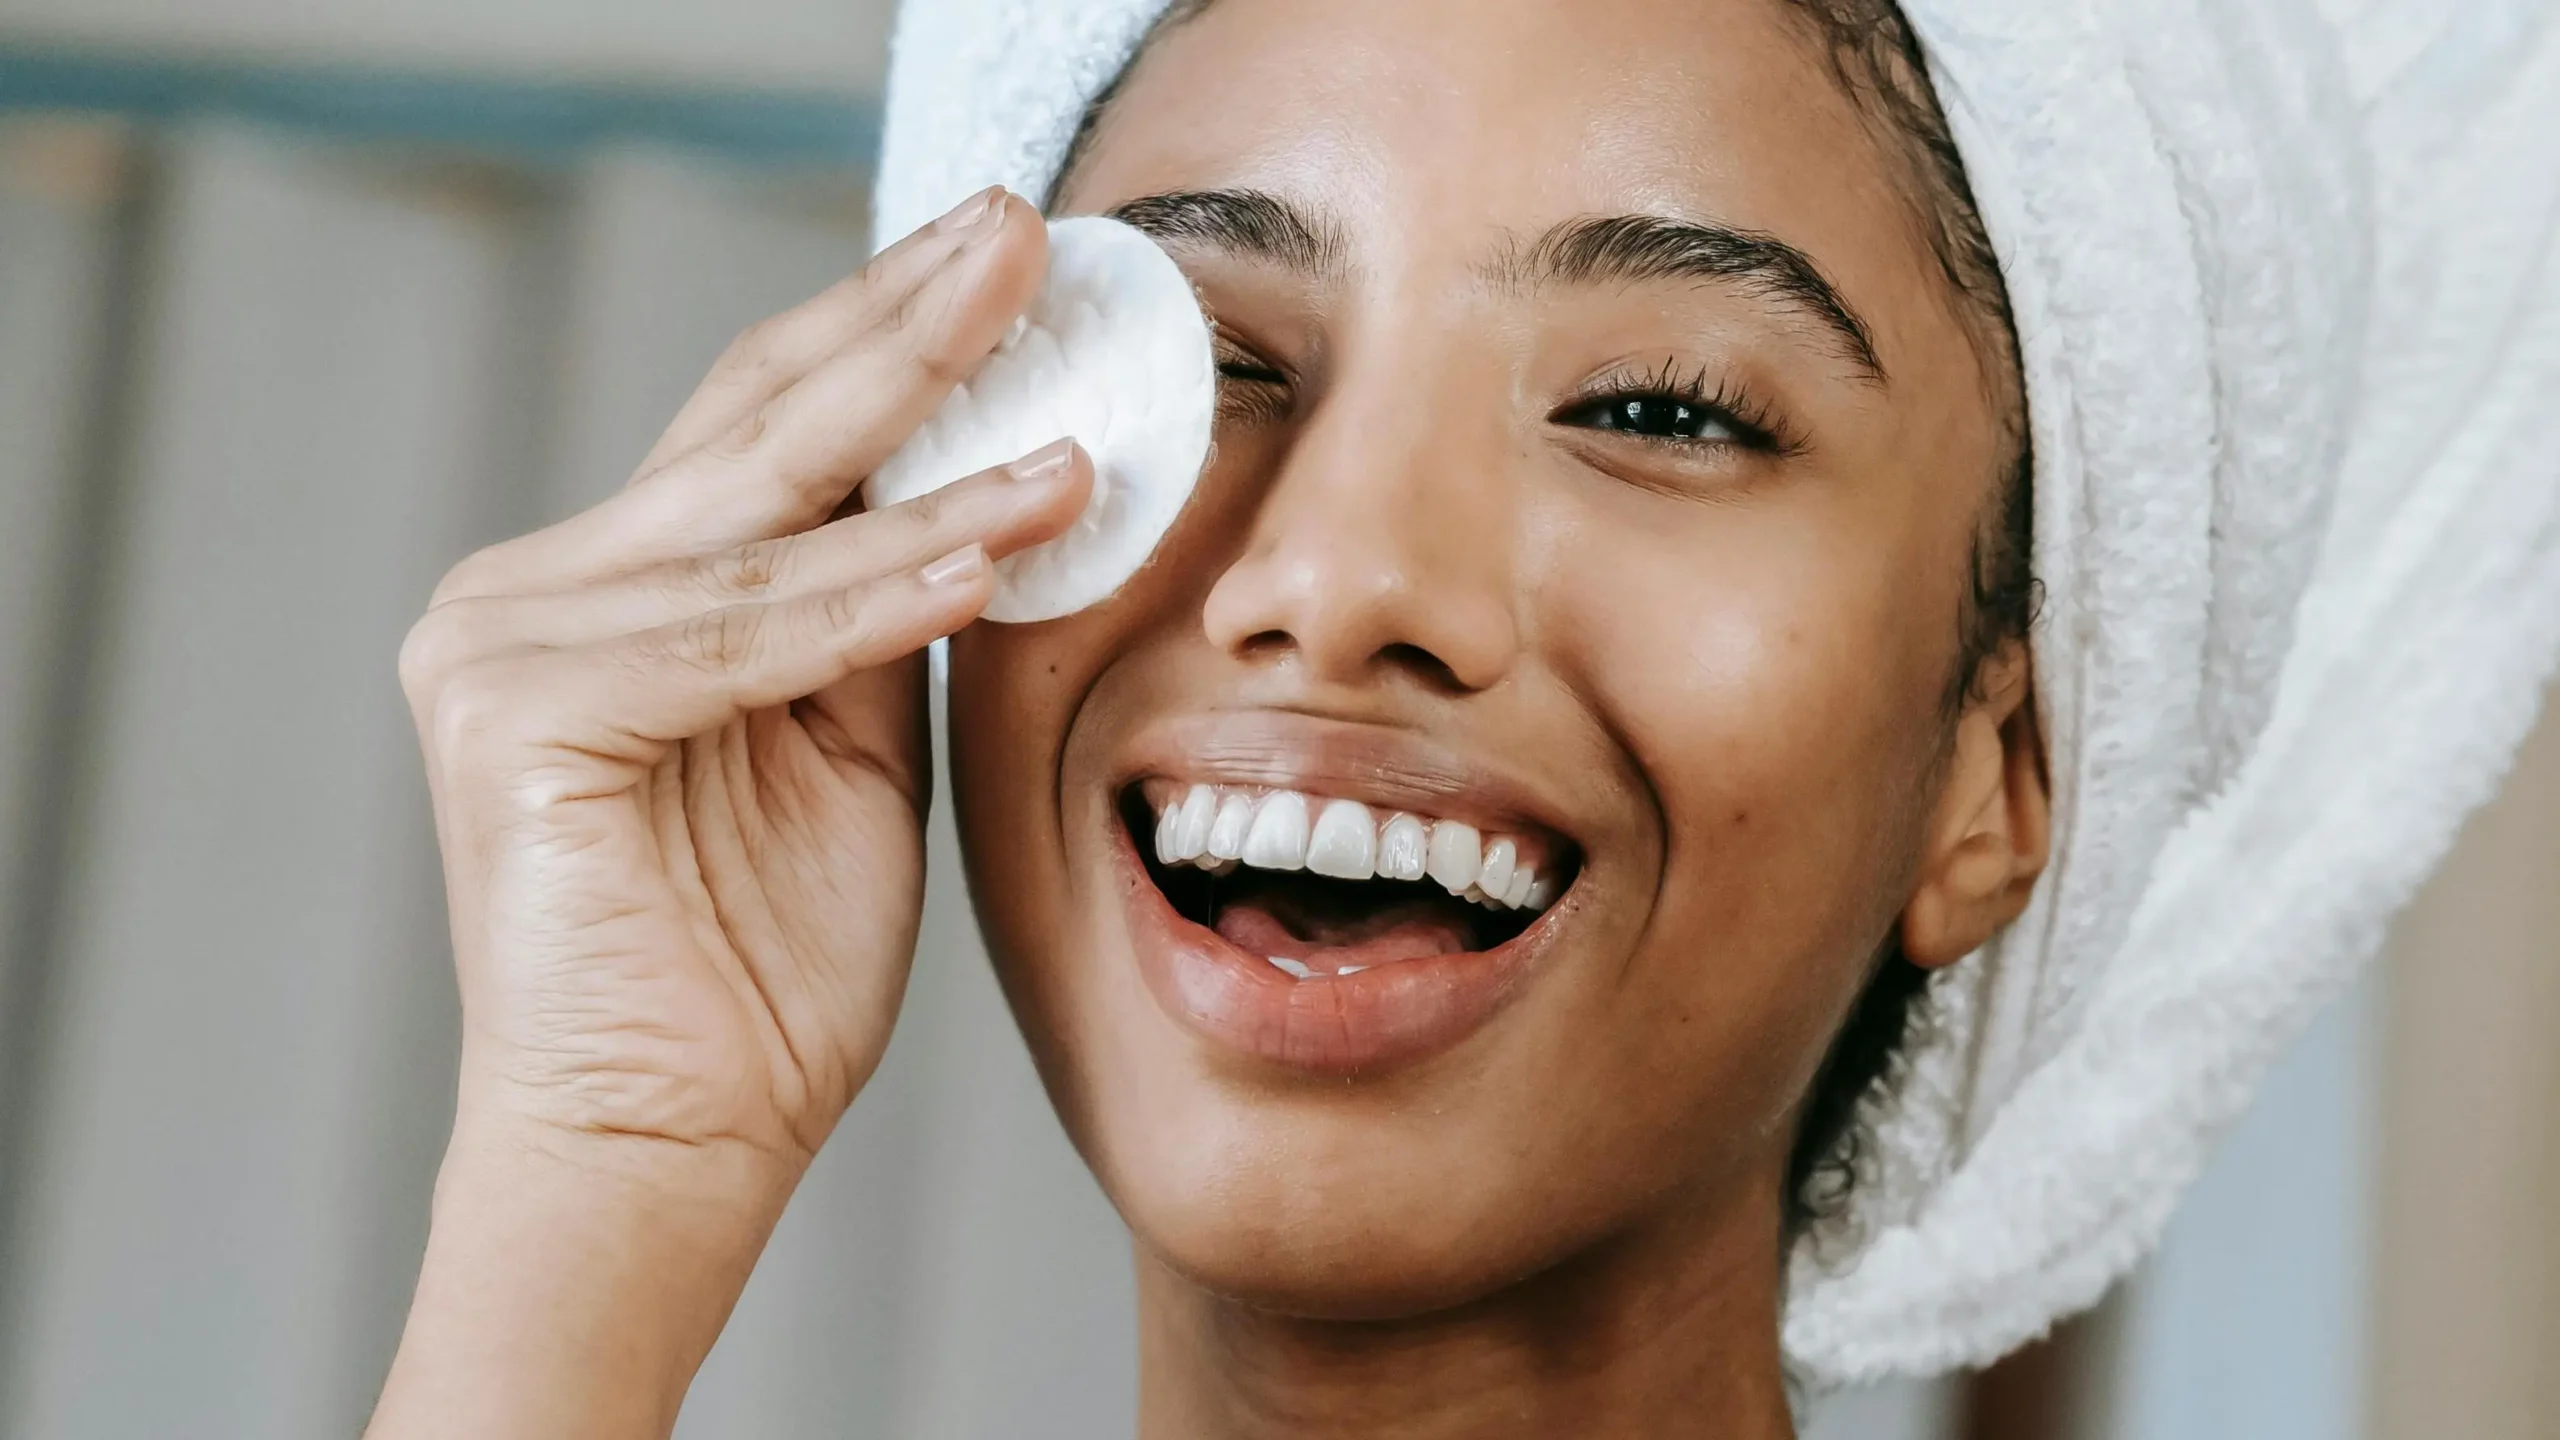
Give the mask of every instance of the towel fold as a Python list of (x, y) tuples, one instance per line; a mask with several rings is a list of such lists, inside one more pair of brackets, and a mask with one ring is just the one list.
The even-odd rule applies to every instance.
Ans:
[[(2048, 595), (2032, 641), (2055, 792), (2054, 859), (2022, 920), (1931, 984), (1903, 1057), (1860, 1110), (1863, 1173), (1843, 1213), (1815, 1225), (1793, 1254), (1784, 1332), (1791, 1364), (1817, 1386), (1986, 1362), (2093, 1300), (2158, 1238), (2174, 1202), (2273, 1057), (2360, 962), (2506, 769), (2560, 655), (2560, 0), (1905, 0), (2012, 294), (2036, 451), (2035, 563)], [(918, 0), (901, 11), (877, 204), (882, 236), (902, 234), (983, 184), (1044, 191), (1087, 103), (1120, 69), (1164, 0)]]

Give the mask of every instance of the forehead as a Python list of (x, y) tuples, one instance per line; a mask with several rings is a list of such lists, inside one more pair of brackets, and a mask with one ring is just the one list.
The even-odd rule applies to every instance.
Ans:
[(1871, 301), (1889, 348), (1899, 299), (1930, 296), (1934, 271), (1883, 147), (1839, 83), (1816, 39), (1784, 0), (1219, 0), (1162, 35), (1126, 78), (1062, 198), (1068, 209), (1097, 209), (1156, 191), (1233, 186), (1290, 196), (1334, 221), (1356, 257), (1478, 266), (1512, 240), (1578, 216), (1652, 213), (1773, 234), (1811, 255), (1853, 298)]

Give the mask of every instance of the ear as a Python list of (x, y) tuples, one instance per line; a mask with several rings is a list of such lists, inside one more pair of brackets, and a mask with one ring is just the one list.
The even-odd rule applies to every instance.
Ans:
[(1958, 721), (1923, 853), (1916, 888), (1901, 917), (1902, 950), (1911, 963), (1934, 970), (1962, 959), (2022, 913), (2049, 857), (2050, 798), (2034, 704), (2027, 646), (2012, 640), (1985, 664), (1974, 693)]

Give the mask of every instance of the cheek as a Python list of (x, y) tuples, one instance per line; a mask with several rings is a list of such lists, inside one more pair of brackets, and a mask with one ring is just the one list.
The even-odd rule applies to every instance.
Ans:
[[(1052, 1008), (1039, 999), (1039, 977), (1054, 966), (1042, 943), (1073, 905), (1072, 878), (1065, 863), (1067, 817), (1060, 812), (1060, 767), (1075, 719), (1076, 704), (1093, 684), (1084, 616), (1024, 627), (980, 625), (955, 638), (951, 654), (948, 732), (953, 809), (972, 900), (1007, 995), (1027, 1020)], [(1036, 1050), (1047, 1026), (1025, 1023)]]
[(1017, 853), (1021, 847), (983, 843), (998, 834), (1022, 834), (1035, 820), (1033, 803), (1053, 792), (1029, 783), (1034, 775), (1053, 770), (1067, 721), (1060, 672), (1066, 660), (1041, 641), (1041, 631), (1051, 628), (979, 625), (952, 640), (947, 720), (952, 780), (959, 803), (957, 820), (971, 856)]
[(1800, 1032), (1807, 1070), (1908, 894), (1926, 812), (1923, 793), (1938, 743), (1937, 688), (1953, 633), (1883, 579), (1908, 569), (1876, 557), (1880, 546), (1808, 518), (1738, 507), (1688, 510), (1688, 523), (1615, 526), (1549, 572), (1570, 579), (1544, 587), (1545, 647), (1569, 660), (1586, 690), (1600, 696), (1656, 793), (1665, 833), (1655, 929), (1662, 958), (1652, 982), (1689, 1012), (1737, 1015), (1763, 1038)]

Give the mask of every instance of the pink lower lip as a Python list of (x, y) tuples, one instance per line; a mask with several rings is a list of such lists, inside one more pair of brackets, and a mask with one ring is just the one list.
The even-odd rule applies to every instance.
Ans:
[(1125, 827), (1113, 824), (1116, 871), (1129, 907), (1136, 960), (1150, 992), (1173, 1019), (1214, 1043), (1288, 1068), (1342, 1074), (1378, 1071), (1414, 1062), (1451, 1048), (1487, 1024), (1521, 987), (1520, 982), (1552, 943), (1562, 903), (1520, 935), (1490, 950), (1399, 961), (1353, 975), (1297, 980), (1176, 911), (1149, 875)]

